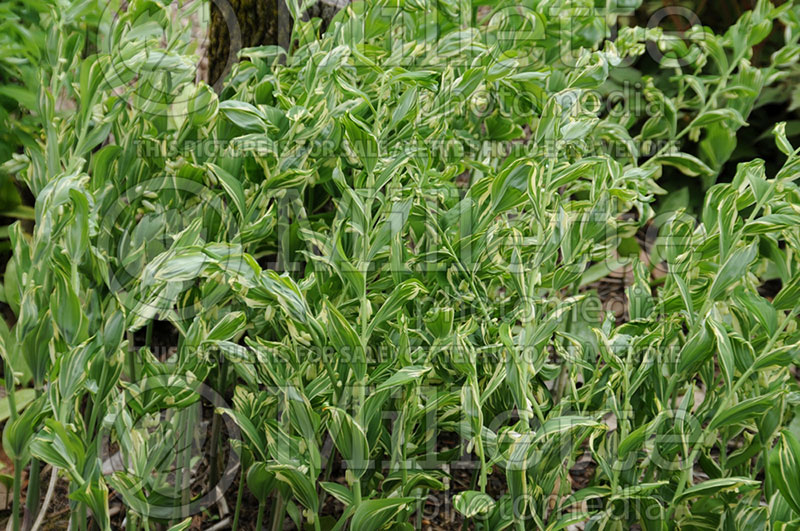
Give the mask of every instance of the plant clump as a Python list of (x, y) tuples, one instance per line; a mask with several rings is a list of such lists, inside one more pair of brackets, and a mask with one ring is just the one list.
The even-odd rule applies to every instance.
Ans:
[[(432, 521), (483, 529), (792, 529), (800, 523), (797, 365), (800, 282), (800, 155), (784, 122), (769, 127), (770, 159), (737, 160), (737, 135), (762, 106), (760, 95), (795, 75), (800, 54), (800, 5), (759, 1), (722, 35), (696, 24), (680, 35), (630, 23), (641, 3), (546, 0), (486, 3), (365, 1), (342, 8), (321, 33), (319, 19), (303, 20), (307, 6), (291, 0), (292, 47), (246, 47), (219, 92), (195, 79), (192, 32), (167, 1), (134, 0), (123, 5), (55, 1), (41, 23), (48, 36), (33, 113), (40, 128), (8, 167), (35, 200), (32, 223), (10, 223), (2, 298), (13, 315), (11, 328), (0, 330), (7, 401), (3, 449), (14, 464), (12, 529), (32, 523), (49, 499), (37, 476), (46, 464), (64, 484), (72, 529), (139, 528), (185, 530), (199, 518), (208, 526), (373, 530), (421, 528)], [(66, 31), (78, 20), (94, 29), (91, 46)], [(617, 300), (597, 286), (622, 273)]]

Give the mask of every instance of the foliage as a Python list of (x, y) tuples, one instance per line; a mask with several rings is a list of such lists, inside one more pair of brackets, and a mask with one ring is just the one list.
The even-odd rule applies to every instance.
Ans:
[[(277, 530), (286, 519), (318, 529), (405, 529), (420, 525), (426, 498), (442, 493), (459, 465), (474, 468), (473, 484), (452, 494), (455, 510), (482, 529), (558, 529), (583, 521), (587, 529), (790, 528), (798, 524), (797, 364), (800, 214), (797, 185), (800, 155), (778, 123), (773, 139), (786, 160), (773, 175), (759, 159), (738, 165), (732, 182), (716, 181), (763, 89), (797, 66), (799, 25), (792, 22), (795, 5), (760, 2), (722, 36), (695, 26), (685, 40), (668, 38), (657, 28), (611, 27), (639, 2), (616, 2), (614, 12), (592, 10), (593, 2), (530, 1), (517, 10), (507, 1), (461, 11), (455, 2), (358, 2), (340, 12), (322, 37), (293, 3), (295, 47), (288, 53), (276, 47), (247, 48), (220, 95), (194, 80), (191, 38), (166, 5), (153, 0), (131, 2), (118, 18), (99, 17), (97, 44), (90, 52), (66, 31), (71, 11), (54, 12), (49, 34), (55, 43), (36, 106), (43, 130), (25, 151), (19, 176), (37, 199), (32, 232), (15, 223), (9, 232), (14, 254), (6, 269), (4, 292), (17, 320), (2, 344), (7, 389), (14, 400), (14, 373), (30, 372), (37, 397), (20, 414), (12, 403), (2, 442), (18, 471), (29, 462), (47, 462), (69, 479), (73, 526), (110, 528), (109, 492), (121, 497), (130, 525), (183, 527), (193, 512), (217, 510), (192, 484), (213, 496), (238, 474), (237, 521), (245, 486), (258, 502), (258, 527), (269, 517)], [(662, 174), (673, 169), (695, 179), (705, 196), (697, 220), (683, 210), (653, 209)], [(604, 310), (594, 282), (623, 267), (631, 271), (621, 319)], [(778, 17), (786, 24), (784, 47), (763, 67), (749, 61)], [(598, 466), (588, 486), (573, 489), (569, 471), (584, 455)], [(156, 349), (157, 328), (176, 331), (175, 350)], [(658, 75), (641, 74), (645, 53), (659, 57)], [(322, 510), (331, 498), (345, 506), (332, 520)], [(761, 295), (767, 282), (781, 286), (773, 298)], [(77, 103), (76, 113), (56, 104), (60, 97)]]
[[(24, 163), (20, 158), (23, 147), (34, 148), (43, 124), (37, 115), (40, 80), (47, 75), (48, 54), (52, 60), (61, 51), (54, 48), (54, 38), (48, 36), (48, 29), (51, 25), (52, 11), (57, 8), (57, 2), (49, 1), (3, 0), (0, 4), (0, 14), (2, 21), (0, 28), (0, 213), (3, 217), (27, 220), (33, 219), (33, 209), (24, 203), (23, 198), (13, 177)], [(93, 27), (97, 7), (91, 2), (77, 3), (64, 14), (64, 29), (72, 33), (70, 45), (74, 46), (87, 30)], [(3, 250), (7, 250), (8, 227), (4, 226), (0, 228)]]

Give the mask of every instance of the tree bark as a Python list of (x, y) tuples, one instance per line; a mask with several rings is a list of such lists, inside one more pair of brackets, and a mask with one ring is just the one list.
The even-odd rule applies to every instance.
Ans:
[[(212, 0), (210, 8), (209, 45), (207, 53), (208, 61), (208, 83), (218, 91), (222, 89), (222, 82), (236, 61), (238, 52), (241, 48), (265, 45), (279, 45), (289, 50), (292, 21), (285, 0)], [(349, 0), (321, 0), (307, 11), (304, 18), (318, 17), (322, 19), (321, 31), (325, 31), (331, 19), (341, 7), (347, 4)]]
[(210, 14), (208, 61), (208, 83), (219, 91), (223, 80), (237, 60), (237, 53), (241, 48), (269, 44), (278, 44), (279, 0), (212, 0)]

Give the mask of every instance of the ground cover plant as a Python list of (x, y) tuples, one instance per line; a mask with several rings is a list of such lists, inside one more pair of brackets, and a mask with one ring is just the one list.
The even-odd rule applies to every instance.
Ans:
[[(731, 164), (739, 138), (774, 87), (785, 87), (796, 75), (800, 53), (800, 4), (759, 1), (721, 35), (696, 24), (677, 35), (658, 25), (635, 25), (640, 2), (533, 0), (522, 2), (356, 2), (342, 9), (320, 35), (321, 20), (302, 16), (308, 5), (288, 2), (294, 21), (291, 50), (270, 46), (244, 49), (219, 94), (196, 78), (191, 19), (207, 5), (138, 0), (100, 5), (93, 2), (37, 2), (47, 52), (38, 57), (29, 139), (5, 168), (35, 199), (32, 223), (11, 223), (2, 297), (13, 316), (0, 334), (5, 382), (3, 449), (7, 457), (10, 529), (71, 525), (71, 529), (417, 529), (793, 529), (800, 525), (800, 396), (797, 383), (800, 249), (800, 147), (785, 123), (770, 124), (771, 157)], [(691, 198), (667, 193), (659, 182), (691, 178)], [(609, 296), (605, 287), (622, 271), (623, 290)]]

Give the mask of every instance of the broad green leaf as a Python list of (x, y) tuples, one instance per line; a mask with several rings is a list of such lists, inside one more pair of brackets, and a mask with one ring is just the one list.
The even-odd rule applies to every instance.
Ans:
[(562, 433), (578, 427), (600, 429), (606, 429), (604, 425), (589, 417), (573, 416), (563, 416), (546, 420), (542, 427), (537, 431), (535, 440), (537, 443), (550, 436), (557, 433)]
[(357, 506), (350, 523), (350, 529), (356, 529), (366, 531), (376, 531), (383, 528), (390, 523), (395, 516), (403, 509), (414, 502), (416, 498), (386, 498), (363, 501)]
[(734, 490), (743, 490), (753, 488), (761, 484), (760, 482), (746, 477), (730, 477), (726, 478), (710, 479), (697, 484), (690, 487), (683, 492), (680, 497), (675, 500), (676, 503), (701, 496), (710, 496), (720, 492)]
[(682, 374), (691, 374), (697, 371), (699, 367), (713, 356), (713, 350), (715, 338), (713, 333), (709, 332), (707, 322), (699, 323), (700, 328), (696, 330), (687, 338), (686, 342), (678, 354), (678, 360), (677, 371)]
[(345, 128), (350, 145), (359, 157), (361, 162), (368, 174), (372, 174), (378, 160), (379, 154), (379, 145), (377, 140), (374, 136), (363, 123), (355, 119), (351, 115), (347, 115), (342, 118), (342, 122)]
[(209, 162), (207, 166), (212, 173), (216, 178), (232, 201), (241, 217), (244, 218), (246, 211), (246, 199), (241, 182), (235, 177), (222, 168), (213, 163)]
[(400, 369), (393, 373), (388, 379), (377, 386), (376, 391), (378, 392), (396, 387), (405, 385), (412, 382), (418, 382), (425, 374), (431, 370), (431, 367), (415, 366), (408, 366)]
[(770, 477), (775, 483), (784, 499), (792, 508), (796, 514), (800, 516), (800, 443), (794, 434), (787, 430), (782, 430), (777, 446), (770, 453)]
[(782, 153), (788, 156), (794, 152), (794, 148), (788, 140), (786, 133), (786, 122), (781, 122), (776, 124), (773, 130), (776, 145)]
[(731, 389), (734, 376), (735, 368), (735, 361), (733, 347), (729, 338), (728, 332), (722, 324), (711, 318), (707, 321), (716, 338), (718, 361), (724, 377), (727, 387)]
[(699, 159), (691, 155), (684, 153), (676, 153), (668, 155), (661, 155), (653, 159), (654, 163), (676, 167), (679, 170), (686, 175), (693, 177), (714, 174), (713, 170)]
[(705, 111), (697, 116), (692, 123), (692, 127), (703, 127), (719, 121), (728, 121), (738, 127), (747, 125), (741, 115), (736, 109), (730, 108), (723, 108), (719, 109), (714, 109)]
[[(15, 400), (17, 412), (21, 412), (27, 405), (33, 401), (36, 395), (34, 389), (20, 389), (15, 391)], [(0, 399), (0, 421), (4, 421), (11, 416), (11, 410), (8, 395), (4, 398)]]
[(305, 473), (295, 466), (283, 464), (274, 464), (268, 466), (268, 471), (272, 472), (278, 480), (288, 485), (299, 502), (314, 514), (318, 512), (319, 501), (314, 484)]
[(762, 414), (774, 406), (774, 396), (760, 396), (743, 400), (737, 404), (726, 409), (718, 411), (708, 426), (709, 430), (730, 425), (743, 423), (756, 417)]
[(355, 479), (359, 478), (367, 471), (369, 458), (369, 447), (364, 429), (349, 415), (341, 409), (329, 406), (326, 410), (330, 415), (328, 423), (328, 429), (335, 445), (345, 461), (348, 473), (352, 474)]
[(260, 503), (264, 503), (272, 491), (274, 490), (276, 481), (274, 472), (270, 471), (267, 464), (263, 462), (254, 462), (247, 471), (246, 479), (248, 488)]
[(219, 111), (230, 121), (243, 129), (250, 131), (266, 132), (267, 126), (263, 113), (251, 104), (241, 101), (231, 100), (227, 100), (219, 103)]
[(190, 528), (192, 524), (192, 517), (187, 517), (187, 518), (178, 523), (171, 526), (166, 531), (184, 531)]
[(795, 275), (789, 283), (784, 285), (780, 291), (775, 297), (772, 302), (772, 304), (776, 310), (783, 311), (792, 309), (796, 306), (797, 302), (800, 297), (800, 275)]
[(354, 497), (352, 492), (346, 486), (336, 483), (323, 481), (319, 483), (322, 488), (348, 507), (354, 505)]
[(224, 341), (229, 340), (242, 331), (243, 331), (247, 323), (247, 318), (244, 312), (230, 312), (217, 322), (209, 332), (207, 338), (210, 341)]
[(180, 250), (177, 254), (166, 259), (161, 266), (154, 272), (153, 279), (161, 281), (174, 282), (180, 282), (192, 280), (199, 276), (205, 267), (210, 261), (209, 257), (201, 251), (192, 249)]
[(111, 529), (108, 499), (109, 497), (109, 492), (105, 482), (101, 479), (96, 479), (89, 481), (68, 495), (70, 499), (80, 501), (84, 503), (91, 509), (93, 517), (99, 528), (105, 530)]
[(371, 337), (375, 329), (392, 317), (402, 308), (404, 304), (421, 293), (427, 293), (422, 283), (415, 279), (409, 279), (394, 288), (391, 294), (375, 314), (369, 324), (367, 330), (366, 337)]
[(346, 318), (334, 307), (330, 305), (325, 306), (328, 316), (328, 332), (330, 340), (333, 345), (338, 351), (341, 358), (351, 363), (356, 377), (356, 381), (362, 381), (366, 373), (366, 354), (360, 338)]
[(726, 290), (737, 282), (742, 280), (756, 256), (758, 251), (757, 243), (752, 244), (734, 251), (728, 259), (722, 266), (713, 281), (709, 293), (710, 300), (718, 300), (726, 291)]
[(484, 493), (476, 491), (464, 491), (455, 495), (453, 499), (453, 507), (466, 518), (472, 518), (476, 516), (486, 514), (494, 508), (495, 502), (491, 497)]

